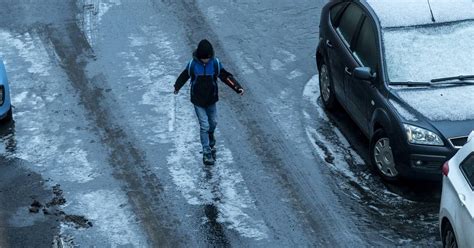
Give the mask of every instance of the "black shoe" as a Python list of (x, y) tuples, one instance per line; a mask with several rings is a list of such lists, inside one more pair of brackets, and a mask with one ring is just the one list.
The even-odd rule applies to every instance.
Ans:
[(212, 153), (206, 153), (204, 154), (203, 155), (203, 163), (206, 165), (214, 165), (215, 161), (215, 160), (212, 155)]
[(211, 154), (214, 160), (216, 160), (216, 156), (217, 150), (215, 147), (211, 147)]

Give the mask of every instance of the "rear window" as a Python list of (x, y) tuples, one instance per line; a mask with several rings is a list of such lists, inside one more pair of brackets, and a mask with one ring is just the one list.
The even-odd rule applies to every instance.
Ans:
[(469, 183), (471, 187), (471, 189), (474, 189), (474, 153), (471, 153), (461, 164), (461, 170), (464, 175)]
[(357, 30), (358, 24), (361, 18), (363, 13), (361, 9), (357, 6), (354, 4), (350, 4), (344, 12), (340, 20), (340, 22), (338, 28), (344, 39), (350, 44), (353, 37)]

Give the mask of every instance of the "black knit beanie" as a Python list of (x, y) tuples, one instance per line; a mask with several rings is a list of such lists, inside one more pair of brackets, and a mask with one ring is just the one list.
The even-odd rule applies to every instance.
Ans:
[(204, 39), (199, 42), (196, 52), (196, 55), (198, 59), (203, 59), (212, 58), (214, 55), (214, 51), (212, 45), (208, 40)]

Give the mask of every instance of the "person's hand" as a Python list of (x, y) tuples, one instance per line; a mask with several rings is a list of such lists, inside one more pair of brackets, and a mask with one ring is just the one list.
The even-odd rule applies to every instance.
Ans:
[(180, 92), (178, 90), (174, 90), (174, 94), (176, 95)]
[(242, 97), (243, 96), (245, 91), (244, 92), (244, 88), (243, 90), (242, 88), (238, 90), (238, 95), (239, 93)]

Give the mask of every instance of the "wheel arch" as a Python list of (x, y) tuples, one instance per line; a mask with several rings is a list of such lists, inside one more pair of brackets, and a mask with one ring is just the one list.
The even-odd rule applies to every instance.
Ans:
[(380, 108), (379, 108), (374, 111), (370, 124), (369, 135), (370, 140), (378, 129), (382, 129), (388, 134), (392, 134), (393, 132), (393, 125), (390, 120), (389, 116), (386, 111)]

